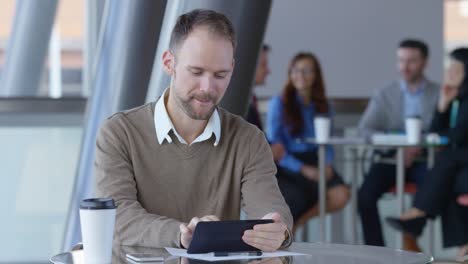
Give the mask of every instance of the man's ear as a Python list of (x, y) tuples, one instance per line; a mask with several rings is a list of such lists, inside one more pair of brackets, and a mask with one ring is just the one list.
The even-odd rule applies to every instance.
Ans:
[(424, 70), (427, 66), (428, 64), (428, 58), (425, 58), (424, 61), (423, 68)]
[(234, 69), (235, 64), (235, 60), (233, 57), (232, 64), (232, 72)]
[(172, 75), (174, 71), (175, 59), (175, 58), (171, 51), (169, 50), (168, 50), (164, 52), (162, 56), (163, 68), (165, 72), (169, 75)]

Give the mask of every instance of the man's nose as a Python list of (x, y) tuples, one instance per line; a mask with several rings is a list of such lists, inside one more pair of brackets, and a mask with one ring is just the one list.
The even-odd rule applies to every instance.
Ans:
[(206, 76), (202, 78), (200, 85), (200, 90), (205, 92), (209, 92), (213, 87), (213, 78), (209, 76)]

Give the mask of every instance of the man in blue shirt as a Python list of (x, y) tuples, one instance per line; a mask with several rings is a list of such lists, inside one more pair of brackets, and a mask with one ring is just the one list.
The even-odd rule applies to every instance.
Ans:
[[(421, 118), (423, 130), (428, 131), (437, 102), (440, 86), (428, 80), (424, 75), (429, 53), (427, 45), (419, 40), (408, 39), (401, 42), (397, 51), (398, 68), (400, 75), (399, 80), (393, 82), (388, 86), (378, 90), (371, 99), (359, 123), (359, 130), (362, 135), (368, 137), (375, 133), (401, 132), (405, 130), (405, 118), (417, 116)], [(396, 183), (396, 166), (391, 164), (373, 163), (358, 193), (358, 206), (364, 234), (365, 243), (369, 245), (385, 246), (377, 205), (377, 200)], [(405, 164), (407, 179), (419, 185), (427, 171), (425, 162), (417, 162), (416, 158), (422, 154), (422, 149), (417, 147), (405, 149)], [(405, 235), (404, 245), (405, 249), (417, 250), (415, 241)], [(395, 151), (382, 154), (388, 157), (394, 157)]]

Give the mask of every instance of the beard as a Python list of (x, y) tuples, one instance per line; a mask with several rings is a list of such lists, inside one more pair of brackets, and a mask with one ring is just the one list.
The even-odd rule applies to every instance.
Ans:
[[(192, 119), (197, 120), (209, 120), (217, 106), (217, 100), (216, 96), (205, 93), (200, 93), (192, 95), (187, 99), (185, 99), (176, 94), (175, 97), (179, 105), (185, 113), (188, 116)], [(204, 102), (208, 101), (212, 103), (211, 108), (201, 107), (198, 111), (194, 105), (197, 104), (196, 99)]]
[[(184, 112), (188, 116), (192, 119), (197, 120), (209, 120), (217, 106), (218, 99), (216, 95), (203, 92), (195, 92), (189, 95), (187, 99), (179, 95), (175, 91), (179, 90), (175, 87), (176, 79), (176, 73), (174, 69), (174, 74), (171, 81), (171, 90), (174, 91), (175, 100), (179, 106)], [(197, 104), (196, 99), (205, 102), (209, 101), (213, 105), (209, 108), (201, 106), (198, 112), (194, 104)]]
[(402, 75), (404, 80), (408, 83), (413, 83), (419, 80), (423, 77), (423, 74), (415, 72), (411, 73), (412, 72), (401, 72), (401, 76)]
[[(217, 105), (216, 104), (216, 100), (211, 98), (209, 99), (212, 103), (212, 106), (208, 109), (204, 111), (197, 111), (190, 102), (194, 102), (197, 98), (200, 99), (200, 97), (192, 97), (187, 100), (185, 100), (179, 99), (182, 101), (180, 101), (185, 113), (191, 118), (195, 120), (208, 120), (212, 115)], [(208, 99), (203, 99), (203, 100), (207, 100)]]

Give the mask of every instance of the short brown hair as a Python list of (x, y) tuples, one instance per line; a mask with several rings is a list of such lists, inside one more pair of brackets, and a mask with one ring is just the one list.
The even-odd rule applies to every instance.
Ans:
[(174, 52), (187, 37), (192, 32), (195, 27), (200, 26), (206, 26), (214, 33), (229, 40), (232, 44), (234, 50), (236, 47), (236, 38), (234, 28), (230, 20), (223, 14), (212, 10), (202, 9), (195, 9), (178, 17), (175, 25), (172, 31), (170, 41), (169, 48)]
[(414, 39), (405, 39), (401, 41), (399, 45), (399, 48), (411, 48), (419, 50), (421, 54), (424, 59), (428, 58), (429, 54), (429, 49), (426, 43), (420, 40)]

